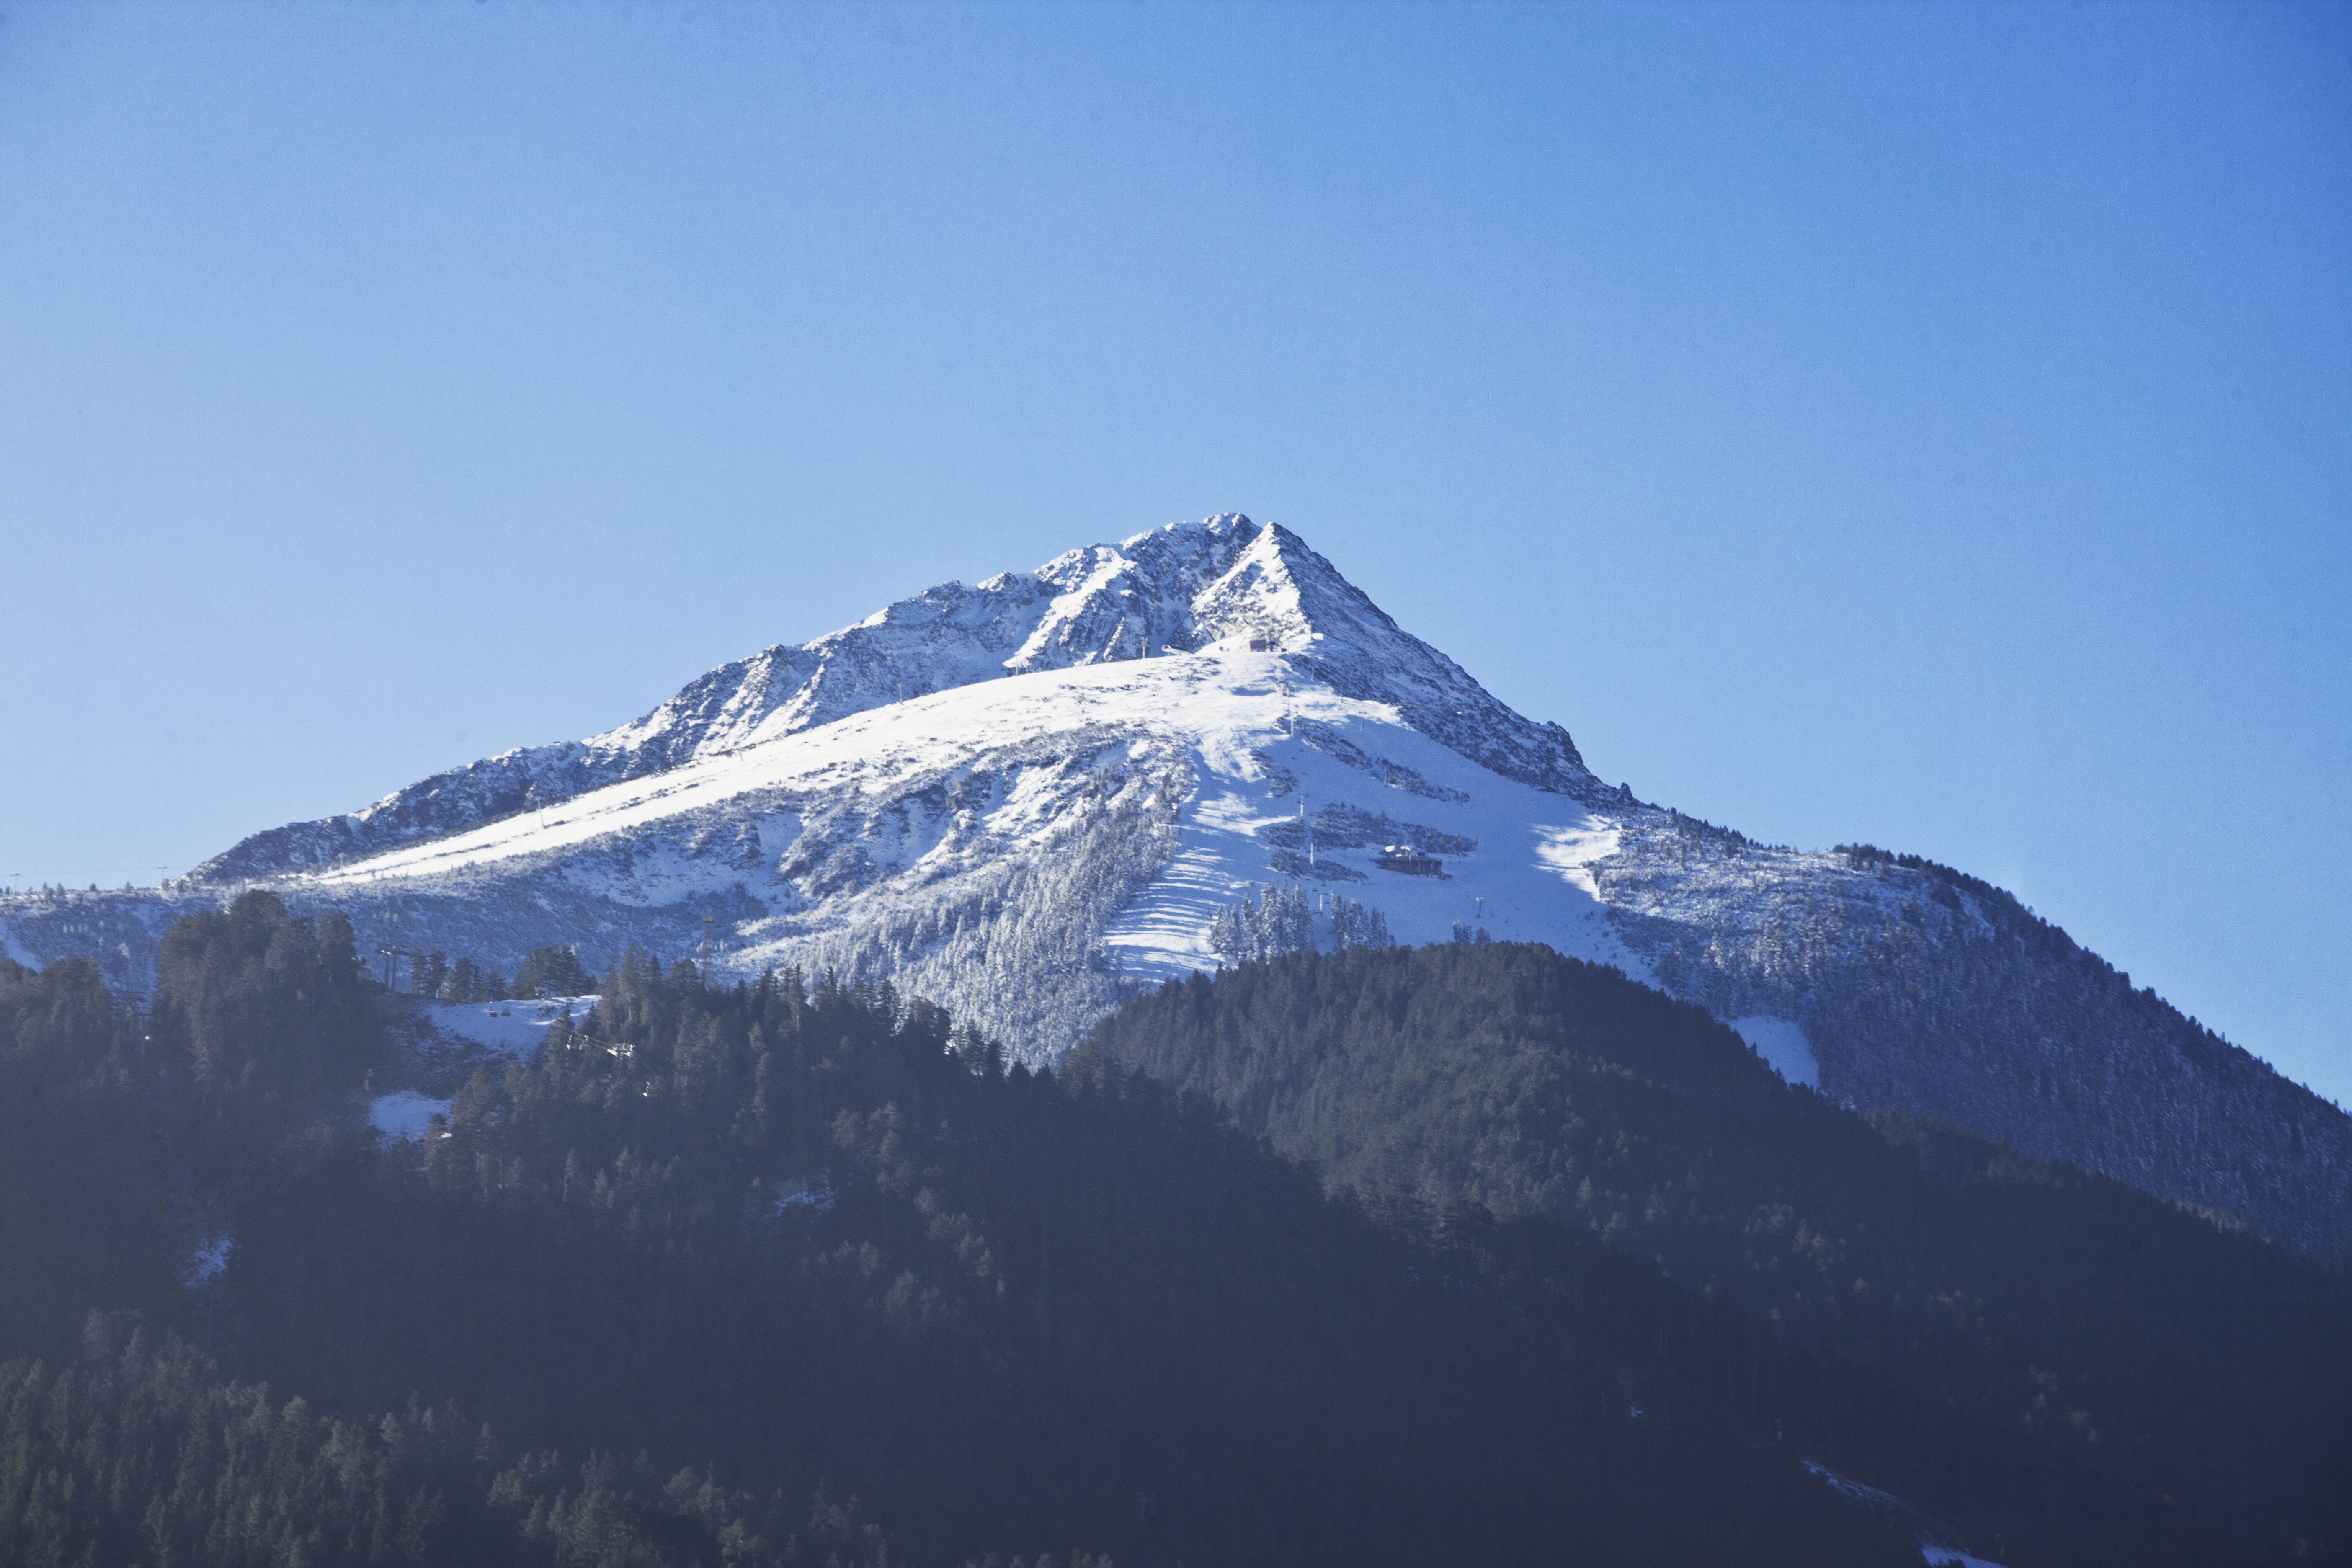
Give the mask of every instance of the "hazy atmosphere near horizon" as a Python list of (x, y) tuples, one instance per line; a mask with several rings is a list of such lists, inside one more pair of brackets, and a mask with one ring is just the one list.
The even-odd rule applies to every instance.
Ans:
[(47, 5), (9, 0), (0, 28), (0, 863), (12, 886), (154, 884), (260, 829), (349, 810), (446, 766), (630, 720), (720, 661), (831, 631), (934, 583), (1031, 568), (1065, 550), (1220, 511), (1283, 523), (1513, 708), (1564, 725), (1601, 778), (1767, 843), (1916, 852), (2000, 885), (2163, 997), (2339, 1103), (2352, 1093), (2352, 10), (2341, 5)]

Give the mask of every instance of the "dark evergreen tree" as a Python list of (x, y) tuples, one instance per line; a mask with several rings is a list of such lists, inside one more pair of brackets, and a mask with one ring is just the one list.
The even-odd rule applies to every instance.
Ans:
[(255, 890), (240, 896), (226, 912), (202, 912), (177, 921), (160, 946), (152, 1032), (157, 1044), (184, 1058), (198, 1092), (218, 1098), (310, 1089), (336, 1077), (355, 1077), (376, 1037), (350, 922), (338, 912), (306, 921), (292, 918), (274, 893)]
[(573, 947), (567, 945), (550, 945), (532, 950), (519, 967), (509, 994), (518, 999), (543, 996), (576, 996), (595, 993), (597, 981), (583, 968)]

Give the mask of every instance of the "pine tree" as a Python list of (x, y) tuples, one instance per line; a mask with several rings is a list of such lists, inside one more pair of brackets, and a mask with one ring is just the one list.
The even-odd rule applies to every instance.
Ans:
[(573, 946), (559, 944), (532, 949), (518, 970), (509, 994), (519, 999), (546, 995), (583, 995), (596, 991), (595, 978), (583, 968)]
[(1395, 945), (1384, 917), (1380, 910), (1357, 900), (1339, 896), (1333, 899), (1331, 912), (1331, 930), (1333, 947), (1339, 952), (1389, 947)]

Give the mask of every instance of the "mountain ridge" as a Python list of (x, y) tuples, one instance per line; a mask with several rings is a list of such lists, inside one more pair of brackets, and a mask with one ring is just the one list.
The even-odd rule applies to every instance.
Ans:
[(368, 950), (444, 951), (509, 967), (531, 947), (570, 942), (599, 971), (631, 945), (698, 959), (720, 977), (791, 965), (933, 998), (1043, 1064), (1140, 987), (1270, 952), (1493, 934), (1612, 966), (1794, 1050), (1787, 1070), (1857, 1106), (1937, 1117), (2247, 1223), (2342, 1269), (2352, 1265), (2352, 1118), (2155, 999), (1989, 883), (1873, 851), (1777, 849), (1599, 783), (1563, 729), (1516, 714), (1442, 653), (1401, 628), (1294, 532), (1231, 513), (1064, 553), (1036, 571), (930, 588), (827, 636), (719, 667), (644, 717), (586, 742), (513, 752), (409, 785), (361, 812), (257, 834), (163, 892), (16, 897), (0, 904), (5, 951), (29, 963), (89, 952), (119, 988), (140, 989), (171, 914), (264, 885), (299, 909), (346, 909)]

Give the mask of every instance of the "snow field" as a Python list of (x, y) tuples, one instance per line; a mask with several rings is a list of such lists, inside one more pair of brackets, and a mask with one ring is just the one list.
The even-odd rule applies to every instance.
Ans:
[(428, 1135), (430, 1121), (436, 1114), (446, 1117), (453, 1102), (448, 1100), (433, 1098), (413, 1090), (404, 1090), (377, 1097), (370, 1104), (367, 1119), (369, 1126), (386, 1138), (394, 1141), (418, 1141)]

